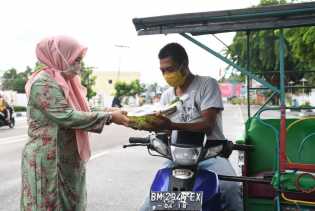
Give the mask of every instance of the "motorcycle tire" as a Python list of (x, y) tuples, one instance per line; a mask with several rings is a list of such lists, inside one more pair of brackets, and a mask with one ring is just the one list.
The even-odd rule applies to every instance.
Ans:
[(15, 119), (13, 117), (8, 125), (10, 129), (11, 128), (14, 128), (15, 124)]

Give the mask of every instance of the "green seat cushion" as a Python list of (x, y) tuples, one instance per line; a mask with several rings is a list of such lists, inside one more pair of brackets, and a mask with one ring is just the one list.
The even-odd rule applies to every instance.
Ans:
[[(275, 132), (272, 128), (267, 126), (262, 123), (256, 118), (250, 118), (246, 123), (246, 128), (248, 128), (246, 134), (246, 144), (253, 145), (255, 148), (247, 153), (248, 163), (248, 175), (254, 175), (261, 172), (272, 171), (274, 170), (276, 147), (276, 138), (277, 134)], [(263, 119), (264, 122), (271, 125), (276, 129), (279, 130), (280, 123), (280, 119)], [(296, 120), (297, 119), (287, 119), (287, 126)]]
[(289, 162), (302, 163), (311, 164), (315, 164), (315, 117), (310, 117), (312, 118), (308, 118), (297, 120), (290, 124), (287, 129), (287, 136), (286, 149), (288, 160)]

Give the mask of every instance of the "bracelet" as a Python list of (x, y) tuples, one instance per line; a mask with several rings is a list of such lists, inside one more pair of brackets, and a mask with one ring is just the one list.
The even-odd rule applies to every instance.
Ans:
[(112, 113), (110, 112), (108, 112), (108, 118), (105, 123), (106, 125), (110, 125), (112, 122)]

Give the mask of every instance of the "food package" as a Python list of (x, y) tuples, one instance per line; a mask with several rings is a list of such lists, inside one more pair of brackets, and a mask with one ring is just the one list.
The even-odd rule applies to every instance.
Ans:
[(131, 124), (130, 122), (130, 127), (137, 129), (151, 129), (154, 127), (150, 124), (158, 118), (157, 113), (159, 113), (164, 116), (168, 117), (173, 114), (178, 110), (177, 108), (181, 103), (184, 98), (180, 98), (178, 97), (168, 105), (164, 106), (156, 105), (145, 105), (140, 107), (132, 108), (128, 110), (127, 109), (128, 115), (129, 120), (130, 118)]

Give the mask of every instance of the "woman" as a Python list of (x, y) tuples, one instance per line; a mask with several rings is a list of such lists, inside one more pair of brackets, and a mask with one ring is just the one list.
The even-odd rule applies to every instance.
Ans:
[(101, 132), (105, 124), (113, 123), (127, 125), (129, 120), (123, 112), (117, 110), (111, 113), (101, 112), (91, 112), (85, 97), (85, 90), (81, 84), (79, 76), (81, 69), (80, 63), (86, 51), (79, 43), (71, 38), (63, 36), (58, 36), (45, 39), (38, 43), (36, 50), (37, 59), (46, 66), (40, 71), (33, 74), (25, 86), (28, 99), (27, 115), (29, 128), (28, 133), (29, 139), (23, 151), (22, 158), (22, 183), (21, 210), (34, 211), (42, 210), (49, 211), (57, 210), (68, 211), (78, 211), (85, 210), (86, 206), (85, 163), (90, 158), (90, 150), (88, 132)]

